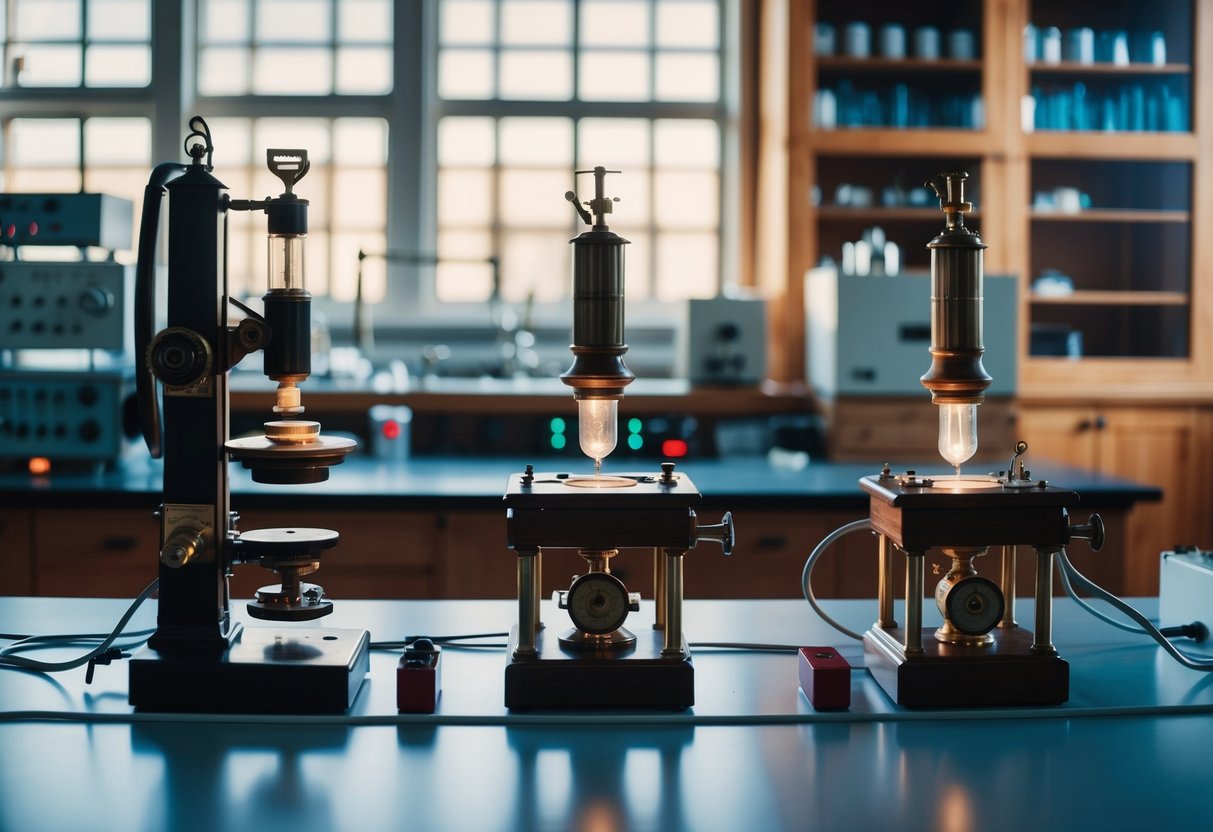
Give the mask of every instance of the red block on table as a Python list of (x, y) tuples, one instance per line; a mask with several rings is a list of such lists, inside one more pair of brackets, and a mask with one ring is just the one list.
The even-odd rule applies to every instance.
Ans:
[(399, 660), (396, 674), (397, 686), (397, 706), (399, 712), (416, 713), (433, 713), (441, 690), (441, 648), (432, 645), (426, 650), (407, 649)]
[(850, 707), (850, 665), (833, 647), (801, 647), (799, 651), (799, 675), (800, 685), (815, 710), (842, 710)]

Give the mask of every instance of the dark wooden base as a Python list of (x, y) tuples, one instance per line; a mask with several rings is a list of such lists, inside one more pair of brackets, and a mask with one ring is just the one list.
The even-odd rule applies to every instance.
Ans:
[(683, 710), (694, 705), (694, 672), (689, 651), (684, 639), (682, 656), (661, 656), (665, 634), (655, 630), (645, 630), (636, 634), (636, 645), (627, 648), (597, 651), (571, 650), (561, 645), (556, 635), (541, 630), (536, 637), (537, 656), (530, 658), (513, 658), (518, 636), (516, 626), (511, 634), (505, 677), (505, 706), (511, 710), (544, 709), (634, 709)]
[(346, 712), (351, 707), (369, 670), (369, 635), (366, 630), (248, 627), (228, 650), (215, 654), (189, 655), (168, 654), (147, 648), (130, 659), (129, 702), (135, 709), (160, 712), (325, 714)]
[(981, 648), (944, 644), (934, 639), (934, 629), (923, 629), (922, 639), (925, 655), (906, 657), (904, 653), (904, 630), (873, 627), (864, 636), (865, 659), (868, 670), (895, 703), (910, 708), (948, 708), (1058, 705), (1068, 700), (1069, 665), (1055, 655), (1034, 654), (1030, 650), (1033, 639), (1031, 632), (1021, 628), (992, 630), (995, 643)]

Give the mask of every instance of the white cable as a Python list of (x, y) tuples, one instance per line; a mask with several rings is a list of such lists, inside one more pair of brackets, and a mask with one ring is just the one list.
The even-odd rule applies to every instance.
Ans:
[[(20, 669), (47, 673), (65, 671), (85, 665), (109, 649), (118, 640), (127, 624), (145, 600), (158, 589), (158, 579), (151, 582), (130, 605), (112, 632), (107, 635), (69, 634), (58, 636), (33, 636), (11, 644), (0, 650), (0, 669)], [(26, 658), (17, 654), (25, 651), (60, 646), (73, 646), (97, 638), (103, 639), (92, 651), (78, 658), (59, 662), (47, 662)], [(123, 648), (137, 646), (145, 639), (123, 644)]]
[(1059, 560), (1059, 573), (1063, 587), (1068, 596), (1083, 609), (1095, 617), (1118, 629), (1138, 635), (1149, 635), (1146, 631), (1139, 627), (1118, 620), (1102, 612), (1078, 595), (1071, 582), (1068, 572)]
[(805, 598), (813, 609), (824, 622), (853, 640), (862, 640), (862, 635), (848, 629), (837, 622), (821, 608), (813, 592), (811, 581), (813, 568), (826, 549), (838, 539), (852, 532), (871, 528), (870, 519), (864, 518), (844, 525), (831, 532), (817, 544), (806, 560), (801, 577), (802, 591)]
[(1063, 548), (1058, 554), (1057, 561), (1062, 571), (1063, 576), (1067, 576), (1087, 593), (1106, 602), (1122, 612), (1142, 627), (1143, 632), (1151, 637), (1170, 655), (1178, 662), (1191, 669), (1202, 671), (1213, 671), (1213, 660), (1200, 660), (1191, 658), (1179, 650), (1142, 614), (1130, 605), (1091, 581), (1079, 572), (1069, 560)]

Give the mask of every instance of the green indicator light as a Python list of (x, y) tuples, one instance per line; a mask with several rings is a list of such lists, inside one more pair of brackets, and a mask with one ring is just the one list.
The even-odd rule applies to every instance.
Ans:
[(564, 434), (566, 430), (566, 423), (564, 419), (560, 417), (553, 417), (550, 422), (550, 429), (553, 434)]
[(633, 450), (639, 450), (643, 445), (643, 439), (640, 435), (633, 433), (627, 438), (628, 446)]
[(552, 448), (557, 450), (561, 450), (565, 448), (567, 443), (566, 437), (562, 434), (555, 434), (551, 437), (550, 441)]
[(631, 418), (628, 422), (628, 429), (630, 434), (639, 434), (643, 428), (643, 422), (638, 418)]

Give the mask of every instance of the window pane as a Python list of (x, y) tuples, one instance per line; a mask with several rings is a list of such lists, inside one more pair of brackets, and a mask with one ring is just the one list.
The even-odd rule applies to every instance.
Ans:
[(657, 276), (655, 296), (660, 301), (675, 301), (693, 297), (711, 297), (715, 292), (718, 270), (718, 236), (713, 233), (666, 233), (657, 236)]
[(494, 73), (492, 53), (486, 50), (445, 50), (440, 54), (438, 72), (438, 93), (440, 97), (448, 99), (487, 99), (494, 96)]
[(439, 170), (437, 180), (437, 216), (440, 226), (486, 226), (490, 224), (493, 204), (491, 196), (493, 192), (491, 174), (485, 170)]
[[(265, 168), (265, 150), (271, 148), (306, 148), (311, 166), (328, 163), (331, 159), (331, 140), (329, 123), (325, 119), (285, 118), (281, 119), (261, 119), (256, 122), (253, 133), (254, 163), (260, 167)], [(274, 178), (270, 181), (277, 182), (281, 188), (281, 181)], [(314, 171), (309, 174), (309, 178), (315, 175)]]
[(578, 125), (579, 134), (579, 168), (588, 169), (600, 164), (611, 169), (622, 169), (627, 174), (640, 167), (646, 167), (650, 164), (649, 143), (649, 122), (642, 119), (622, 119), (593, 118), (581, 120)]
[(547, 52), (511, 50), (503, 53), (501, 58), (500, 93), (501, 98), (547, 100), (566, 100), (572, 97), (572, 67), (570, 54), (563, 52)]
[(147, 118), (90, 118), (84, 124), (85, 167), (130, 165), (139, 166), (148, 164), (151, 158), (151, 124)]
[(338, 169), (335, 175), (332, 209), (335, 223), (344, 228), (383, 228), (386, 203), (386, 172), (382, 170), (360, 170)]
[(42, 167), (55, 166), (79, 168), (79, 121), (75, 119), (32, 119), (18, 118), (11, 122), (11, 141), (9, 151), (9, 160), (14, 167)]
[(499, 161), (503, 164), (514, 165), (571, 166), (573, 153), (572, 121), (564, 118), (503, 118), (500, 122), (500, 140)]
[(502, 28), (500, 43), (511, 46), (564, 46), (570, 44), (571, 26), (571, 8), (568, 0), (502, 0), (501, 11)]
[(150, 46), (89, 46), (86, 52), (85, 61), (85, 83), (89, 86), (139, 87), (148, 85), (151, 81)]
[(498, 198), (498, 219), (504, 226), (571, 228), (573, 213), (564, 195), (570, 188), (570, 175), (568, 169), (538, 170), (515, 170), (507, 169), (500, 173), (500, 192)]
[(658, 213), (658, 225), (663, 228), (715, 228), (719, 217), (719, 182), (716, 173), (658, 172), (655, 176), (655, 201), (658, 206), (672, 207)]
[(641, 0), (584, 0), (580, 10), (580, 38), (582, 46), (648, 46), (650, 41), (648, 3)]
[(229, 43), (246, 42), (250, 39), (248, 9), (246, 0), (203, 0), (201, 41), (208, 43)]
[(14, 22), (12, 36), (17, 39), (28, 40), (70, 41), (80, 39), (80, 0), (14, 0)]
[(328, 50), (308, 48), (299, 49), (275, 48), (264, 48), (257, 51), (254, 56), (253, 81), (253, 91), (258, 94), (326, 94), (332, 91), (332, 54)]
[[(251, 125), (247, 119), (214, 118), (206, 120), (217, 146), (214, 159), (217, 170), (237, 166), (245, 167), (253, 164), (253, 154), (251, 132)], [(231, 188), (235, 190), (240, 183), (231, 181), (229, 175), (225, 173), (220, 178)], [(261, 150), (261, 160), (264, 161), (264, 149)]]
[(483, 302), (491, 296), (494, 270), (488, 262), (480, 262), (492, 256), (492, 236), (486, 231), (471, 231), (457, 230), (440, 232), (437, 236), (437, 253), (440, 259), (435, 271), (436, 288), (440, 299), (450, 301), (473, 302)]
[(338, 48), (337, 53), (337, 67), (336, 92), (343, 94), (383, 94), (391, 91), (392, 85), (392, 53), (389, 47), (361, 47), (359, 48)]
[(492, 0), (444, 0), (441, 4), (440, 39), (443, 44), (488, 45), (494, 41), (494, 5)]
[[(646, 232), (613, 225), (612, 229), (631, 242), (624, 249), (626, 277), (626, 285), (625, 290), (627, 299), (632, 301), (647, 300), (652, 297), (652, 284), (650, 262), (653, 255), (652, 244), (652, 236)], [(709, 279), (715, 280), (715, 275), (709, 275)]]
[(567, 232), (529, 232), (517, 231), (504, 238), (501, 275), (502, 279), (502, 297), (506, 302), (516, 303), (525, 302), (531, 294), (536, 301), (553, 302), (561, 300), (569, 294), (570, 271)]
[(13, 44), (8, 51), (12, 56), (24, 58), (24, 66), (19, 75), (19, 85), (29, 87), (56, 86), (80, 86), (82, 78), (81, 47), (77, 45), (69, 46), (42, 46)]
[[(651, 179), (649, 171), (644, 168), (632, 168), (622, 165), (609, 164), (607, 168), (621, 170), (621, 174), (607, 176), (606, 184), (606, 196), (619, 199), (608, 222), (612, 230), (627, 238), (632, 239), (623, 229), (637, 229), (650, 222), (650, 195)], [(583, 201), (592, 195), (592, 177), (582, 176), (579, 183), (579, 193)], [(676, 211), (678, 206), (672, 206)]]
[(586, 100), (611, 100), (644, 101), (650, 99), (649, 54), (641, 52), (601, 52), (583, 51), (580, 57), (579, 97)]
[(656, 99), (669, 101), (713, 101), (719, 98), (719, 66), (716, 54), (659, 54), (656, 59)]
[(495, 162), (495, 125), (493, 119), (485, 117), (451, 117), (439, 121), (437, 154), (439, 166), (463, 165), (488, 167)]
[(238, 95), (248, 93), (250, 86), (250, 74), (247, 51), (239, 48), (206, 48), (201, 50), (199, 61), (199, 92), (204, 95)]
[(150, 41), (150, 17), (148, 0), (90, 0), (88, 8), (88, 37), (95, 42), (99, 40)]
[[(383, 232), (358, 231), (353, 232), (340, 232), (333, 235), (330, 271), (331, 278), (327, 289), (336, 301), (353, 302), (357, 292), (358, 250), (373, 253), (382, 253), (387, 249)], [(363, 297), (368, 304), (380, 303), (385, 296), (389, 273), (388, 264), (381, 258), (367, 258), (362, 263)]]
[(392, 12), (390, 0), (341, 0), (337, 5), (339, 39), (344, 42), (390, 43), (392, 34)]
[(330, 37), (329, 0), (259, 0), (256, 6), (256, 40), (263, 42), (314, 43), (328, 41)]
[(714, 122), (703, 120), (676, 120), (669, 119), (655, 121), (655, 165), (663, 167), (719, 169), (720, 164), (720, 140), (718, 128)]
[(360, 165), (385, 166), (387, 159), (387, 123), (380, 119), (368, 119), (348, 118), (337, 120), (334, 130), (334, 158), (339, 163), (345, 165)]
[(662, 47), (694, 47), (716, 49), (719, 44), (719, 23), (717, 15), (717, 3), (710, 0), (658, 0), (657, 11), (657, 46)]

